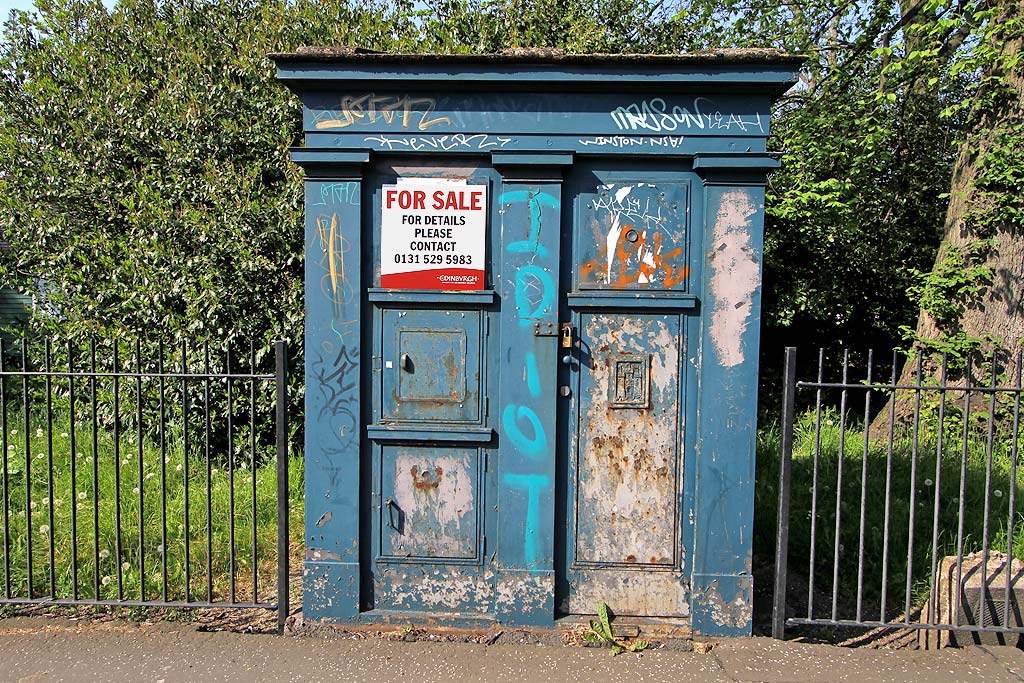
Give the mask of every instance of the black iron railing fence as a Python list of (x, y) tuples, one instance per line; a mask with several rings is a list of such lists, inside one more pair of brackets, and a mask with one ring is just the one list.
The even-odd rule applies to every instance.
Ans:
[(186, 607), (222, 606), (277, 609), (280, 627), (288, 613), (288, 496), (286, 344), (277, 341), (271, 349), (174, 345), (88, 341), (82, 344), (0, 340), (0, 480), (2, 581), (0, 603), (27, 603)]
[[(818, 351), (816, 378), (811, 381), (797, 381), (796, 348), (786, 350), (779, 480), (773, 634), (782, 638), (788, 625), (879, 626), (964, 632), (1024, 633), (1014, 590), (1024, 590), (1024, 565), (1013, 559), (1024, 547), (1022, 520), (1017, 508), (1022, 374), (1021, 358), (969, 355), (963, 360), (946, 355), (911, 360), (901, 382), (897, 355), (882, 372), (869, 352), (861, 377), (852, 377), (849, 352), (842, 352), (836, 379), (828, 376), (826, 352)], [(812, 408), (799, 416), (794, 409), (800, 393), (813, 396)]]

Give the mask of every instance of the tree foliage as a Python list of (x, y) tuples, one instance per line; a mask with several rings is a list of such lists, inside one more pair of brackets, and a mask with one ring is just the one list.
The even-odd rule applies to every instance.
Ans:
[[(0, 54), (0, 229), (16, 248), (0, 257), (0, 279), (35, 289), (45, 303), (33, 320), (36, 330), (64, 333), (183, 335), (217, 340), (232, 334), (264, 341), (277, 336), (301, 339), (301, 177), (287, 159), (287, 148), (300, 142), (298, 101), (276, 82), (266, 53), (311, 44), (346, 44), (386, 51), (490, 52), (517, 46), (555, 47), (571, 52), (662, 52), (754, 46), (773, 47), (809, 55), (801, 84), (778, 103), (770, 146), (783, 154), (784, 168), (770, 179), (766, 227), (764, 368), (775, 367), (778, 349), (787, 343), (891, 346), (915, 319), (923, 295), (947, 302), (966, 276), (963, 268), (932, 269), (941, 236), (954, 163), (979, 115), (975, 106), (1001, 38), (990, 31), (997, 8), (981, 0), (955, 4), (943, 0), (795, 0), (782, 5), (764, 0), (405, 0), (121, 0), (109, 11), (97, 0), (39, 0), (36, 12), (14, 14), (6, 24)], [(1013, 155), (986, 163), (985, 186), (1006, 196), (1006, 187), (1020, 187)], [(1006, 220), (1019, 221), (1016, 205), (1006, 205)]]

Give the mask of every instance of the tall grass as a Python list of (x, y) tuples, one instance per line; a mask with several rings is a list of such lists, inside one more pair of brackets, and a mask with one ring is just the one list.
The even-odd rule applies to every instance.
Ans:
[[(933, 562), (947, 556), (978, 551), (982, 548), (987, 514), (989, 549), (1007, 551), (1011, 518), (1010, 501), (1014, 497), (1012, 553), (1024, 560), (1024, 503), (1021, 499), (1023, 468), (1013, 472), (1014, 447), (1012, 438), (989, 438), (984, 430), (967, 429), (966, 439), (960, 422), (951, 421), (943, 435), (940, 455), (937, 428), (921, 427), (916, 448), (911, 430), (897, 430), (890, 455), (888, 440), (870, 440), (865, 454), (863, 425), (843, 430), (838, 414), (830, 410), (822, 413), (819, 435), (816, 431), (813, 411), (800, 417), (794, 430), (788, 570), (814, 578), (816, 588), (829, 597), (836, 585), (840, 610), (848, 615), (857, 597), (858, 577), (862, 576), (864, 609), (878, 616), (885, 574), (886, 612), (902, 612), (908, 587), (912, 606), (921, 603), (930, 588)], [(755, 553), (766, 558), (774, 557), (780, 442), (778, 427), (763, 430), (759, 433), (755, 514)], [(838, 505), (839, 525), (838, 550), (836, 554), (837, 478), (841, 461), (843, 472)], [(815, 558), (811, 566), (811, 528), (816, 518)], [(814, 505), (815, 445), (818, 441), (816, 509)], [(838, 567), (838, 583), (833, 582), (834, 562)], [(862, 480), (867, 493), (861, 506)], [(863, 543), (860, 519), (863, 511)], [(991, 474), (985, 474), (991, 459)]]
[[(233, 596), (236, 601), (268, 602), (276, 591), (276, 465), (269, 447), (257, 445), (256, 458), (251, 458), (244, 436), (236, 441), (233, 457), (223, 450), (207, 455), (201, 447), (192, 447), (184, 454), (181, 438), (168, 438), (166, 443), (134, 433), (121, 434), (116, 441), (109, 429), (99, 429), (94, 450), (91, 424), (76, 424), (74, 445), (67, 415), (55, 417), (53, 431), (47, 432), (45, 420), (34, 416), (26, 434), (23, 418), (8, 417), (3, 442), (4, 497), (6, 505), (1, 523), (0, 595), (16, 598), (47, 596), (93, 600), (228, 600)], [(289, 460), (292, 528), (301, 539), (303, 467), (299, 456)], [(32, 572), (30, 588), (28, 570), (30, 544)]]

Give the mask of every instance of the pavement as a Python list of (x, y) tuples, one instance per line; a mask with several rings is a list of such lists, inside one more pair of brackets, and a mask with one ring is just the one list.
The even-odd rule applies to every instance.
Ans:
[(836, 682), (870, 683), (916, 681), (931, 683), (1024, 681), (1024, 652), (1008, 646), (981, 646), (933, 651), (851, 648), (754, 638), (706, 643), (689, 652), (673, 647), (613, 657), (609, 650), (559, 644), (551, 639), (513, 633), (489, 645), (479, 642), (440, 642), (444, 638), (422, 633), (412, 642), (405, 642), (403, 631), (373, 634), (317, 629), (295, 636), (205, 630), (193, 624), (108, 621), (102, 623), (32, 616), (0, 619), (0, 683), (46, 683), (60, 681), (157, 683), (237, 681), (340, 682), (500, 682), (609, 683), (615, 681), (693, 683), (803, 683)]

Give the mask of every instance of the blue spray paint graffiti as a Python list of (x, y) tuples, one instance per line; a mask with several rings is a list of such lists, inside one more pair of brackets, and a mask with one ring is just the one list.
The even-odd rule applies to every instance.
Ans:
[[(543, 403), (545, 386), (552, 378), (541, 373), (537, 344), (549, 341), (534, 337), (527, 329), (537, 322), (555, 322), (557, 318), (557, 287), (551, 272), (558, 265), (551, 249), (557, 248), (557, 229), (550, 235), (542, 235), (544, 215), (553, 213), (557, 218), (560, 202), (556, 196), (535, 188), (510, 190), (501, 194), (500, 201), (522, 222), (524, 207), (528, 225), (527, 238), (506, 244), (506, 275), (514, 284), (515, 313), (511, 317), (518, 330), (505, 366), (513, 377), (521, 372), (526, 390), (513, 386), (505, 396), (501, 416), (503, 432), (511, 449), (509, 465), (514, 471), (502, 475), (506, 486), (527, 498), (523, 527), (523, 561), (526, 569), (545, 569), (545, 544), (541, 543), (543, 529), (541, 493), (552, 485), (550, 470), (553, 462), (547, 428), (553, 428), (553, 420), (545, 412), (543, 420), (535, 409), (536, 405), (521, 405), (524, 394)], [(508, 226), (512, 229), (523, 229), (510, 220)], [(542, 243), (542, 237), (547, 237), (553, 246)]]
[(524, 554), (526, 558), (526, 569), (536, 569), (542, 567), (542, 555), (537, 540), (537, 531), (540, 526), (539, 512), (540, 492), (548, 488), (551, 484), (550, 478), (546, 475), (532, 474), (504, 474), (503, 481), (512, 488), (527, 493), (526, 530), (524, 541)]
[[(542, 423), (534, 410), (528, 406), (509, 404), (504, 409), (502, 415), (502, 424), (506, 434), (514, 447), (518, 452), (532, 460), (542, 460), (547, 449), (547, 437)], [(517, 420), (524, 420), (530, 423), (533, 433), (532, 438), (522, 431)]]

